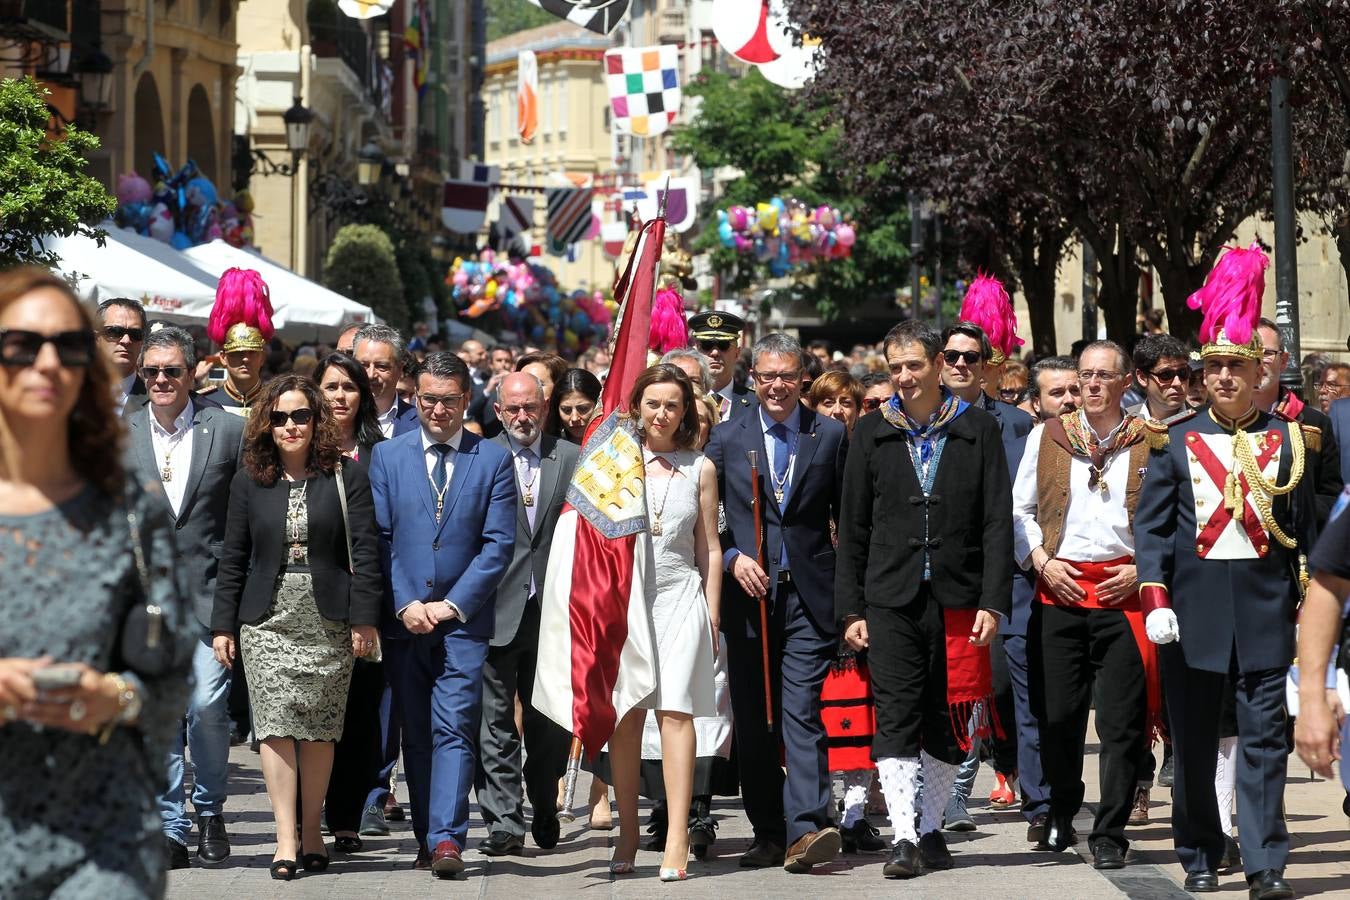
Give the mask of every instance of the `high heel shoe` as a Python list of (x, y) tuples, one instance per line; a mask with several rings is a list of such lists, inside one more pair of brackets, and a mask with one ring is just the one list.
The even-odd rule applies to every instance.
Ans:
[(306, 872), (312, 872), (317, 873), (326, 871), (330, 862), (330, 858), (326, 853), (322, 854), (318, 853), (311, 853), (309, 854), (303, 854), (300, 861), (303, 868)]
[(609, 870), (612, 875), (621, 875), (632, 874), (635, 870), (635, 865), (633, 860), (620, 860), (613, 858), (609, 865)]
[(687, 870), (683, 869), (667, 868), (661, 867), (659, 877), (661, 882), (668, 882), (683, 881), (687, 879)]
[(274, 861), (269, 868), (270, 877), (274, 880), (279, 880), (288, 881), (293, 879), (297, 868), (297, 864), (296, 860), (280, 859)]

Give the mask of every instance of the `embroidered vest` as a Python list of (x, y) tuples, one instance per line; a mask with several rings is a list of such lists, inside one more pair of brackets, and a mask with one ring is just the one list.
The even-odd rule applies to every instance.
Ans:
[[(1063, 426), (1058, 419), (1049, 419), (1043, 428), (1037, 468), (1037, 485), (1038, 503), (1036, 520), (1042, 531), (1044, 549), (1053, 556), (1057, 555), (1062, 538), (1070, 491), (1070, 472), (1072, 456)], [(1125, 504), (1131, 523), (1137, 506), (1142, 480), (1148, 464), (1149, 447), (1146, 441), (1141, 440), (1128, 447), (1129, 472), (1127, 478)]]

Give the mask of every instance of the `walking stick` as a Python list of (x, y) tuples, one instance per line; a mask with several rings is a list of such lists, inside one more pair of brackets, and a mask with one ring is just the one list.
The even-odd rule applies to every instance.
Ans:
[[(759, 607), (761, 631), (761, 643), (764, 679), (764, 694), (767, 729), (771, 734), (774, 730), (774, 718), (771, 686), (767, 604), (768, 600), (768, 589), (760, 600)], [(761, 570), (767, 572), (762, 530), (760, 487), (757, 458), (757, 451), (749, 449), (746, 453), (750, 468), (752, 489), (752, 512), (756, 550), (756, 560)]]
[(564, 781), (563, 809), (559, 814), (560, 821), (574, 821), (573, 808), (582, 752), (582, 743), (579, 737), (574, 736), (571, 743)]

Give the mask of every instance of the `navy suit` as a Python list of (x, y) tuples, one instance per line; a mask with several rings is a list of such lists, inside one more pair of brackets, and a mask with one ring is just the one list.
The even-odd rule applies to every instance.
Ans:
[[(827, 739), (820, 714), (820, 693), (827, 671), (836, 654), (838, 638), (834, 609), (835, 554), (828, 522), (838, 519), (847, 437), (844, 425), (801, 406), (795, 459), (781, 509), (773, 496), (763, 423), (757, 405), (715, 427), (705, 453), (715, 466), (727, 518), (721, 546), (756, 559), (755, 528), (751, 504), (751, 482), (746, 451), (758, 451), (765, 557), (770, 584), (769, 637), (775, 716), (787, 769), (786, 780), (779, 764), (779, 741), (766, 727), (758, 603), (730, 576), (724, 579), (720, 624), (726, 640), (728, 672), (744, 804), (757, 838), (788, 847), (807, 833), (830, 826), (832, 801), (827, 766)], [(780, 558), (785, 543), (789, 567), (780, 573)]]
[(392, 437), (396, 437), (411, 431), (418, 431), (420, 427), (420, 422), (415, 405), (406, 402), (400, 398), (396, 400), (396, 410)]
[[(1159, 646), (1159, 654), (1176, 760), (1173, 819), (1174, 842), (1180, 862), (1188, 873), (1216, 870), (1224, 848), (1213, 784), (1220, 712), (1224, 693), (1236, 687), (1240, 766), (1237, 778), (1238, 820), (1244, 868), (1249, 876), (1267, 868), (1283, 870), (1290, 846), (1281, 809), (1288, 751), (1284, 699), (1285, 674), (1294, 652), (1294, 617), (1299, 592), (1294, 576), (1296, 555), (1272, 538), (1262, 540), (1266, 555), (1223, 559), (1202, 557), (1196, 547), (1209, 537), (1197, 531), (1197, 520), (1210, 515), (1217, 503), (1202, 496), (1198, 512), (1195, 484), (1208, 486), (1209, 474), (1196, 474), (1189, 443), (1215, 435), (1227, 447), (1229, 434), (1206, 409), (1170, 427), (1168, 447), (1152, 453), (1133, 523), (1139, 583), (1146, 614), (1155, 596), (1168, 596), (1179, 623), (1180, 641)], [(1273, 498), (1273, 516), (1283, 531), (1297, 539), (1299, 552), (1311, 548), (1315, 530), (1315, 489), (1310, 467), (1293, 492)], [(1290, 477), (1289, 429), (1300, 426), (1259, 411), (1243, 429), (1251, 434), (1276, 432), (1286, 448), (1280, 453), (1277, 484), (1287, 484)]]
[[(468, 795), (473, 783), (482, 694), (481, 672), (494, 626), (493, 599), (513, 553), (516, 528), (516, 485), (509, 454), (502, 447), (466, 432), (461, 434), (439, 522), (419, 427), (379, 444), (373, 449), (370, 474), (380, 535), (388, 600), (383, 627), (386, 669), (403, 729), (404, 758), (411, 797), (414, 833), (428, 852), (447, 839), (464, 849), (468, 830)], [(428, 634), (412, 635), (395, 616), (414, 601), (435, 602), (448, 599), (464, 618), (441, 622)]]
[(1328, 412), (1334, 436), (1339, 448), (1340, 466), (1341, 475), (1344, 482), (1350, 482), (1350, 398), (1343, 398), (1333, 402)]

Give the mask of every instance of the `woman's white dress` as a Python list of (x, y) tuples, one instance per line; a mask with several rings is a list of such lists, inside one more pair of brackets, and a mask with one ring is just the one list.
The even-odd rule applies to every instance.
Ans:
[(649, 521), (656, 521), (659, 510), (660, 534), (653, 534), (656, 594), (649, 599), (656, 640), (657, 690), (639, 707), (702, 716), (714, 716), (718, 713), (714, 690), (715, 656), (711, 625), (700, 573), (695, 560), (695, 534), (699, 511), (699, 476), (706, 457), (692, 449), (660, 454), (676, 467), (669, 484), (649, 466), (646, 489)]

